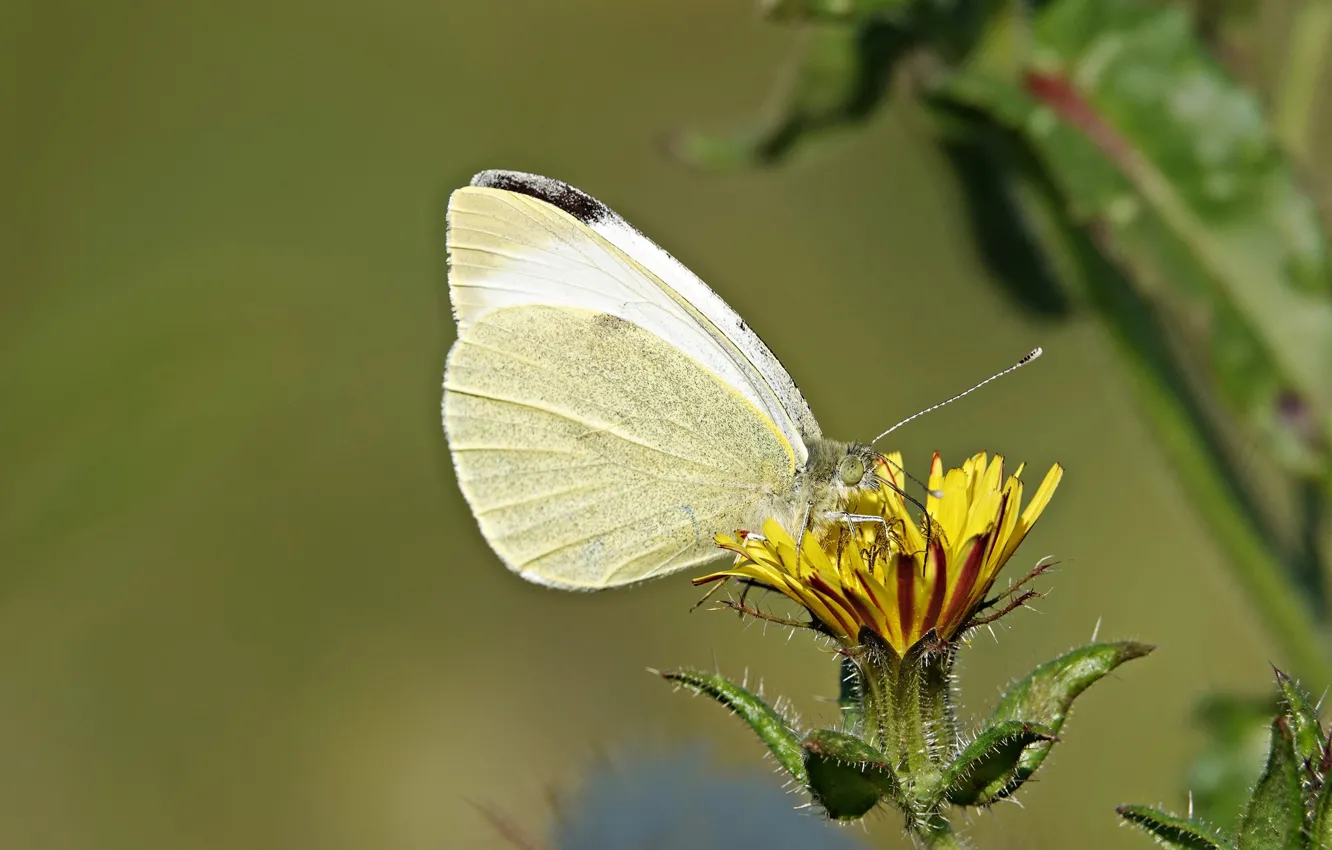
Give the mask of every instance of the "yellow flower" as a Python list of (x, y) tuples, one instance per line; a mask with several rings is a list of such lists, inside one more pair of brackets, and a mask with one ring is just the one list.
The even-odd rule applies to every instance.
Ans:
[(869, 629), (902, 656), (932, 630), (941, 641), (951, 640), (968, 622), (989, 591), (997, 575), (1046, 507), (1064, 473), (1057, 463), (1049, 471), (1025, 510), (1019, 512), (1022, 496), (1021, 467), (1004, 481), (1002, 457), (979, 453), (945, 474), (937, 452), (933, 458), (926, 502), (927, 517), (914, 522), (901, 492), (905, 485), (899, 452), (878, 458), (875, 471), (882, 483), (877, 489), (864, 491), (847, 509), (852, 513), (882, 517), (885, 523), (858, 521), (853, 530), (844, 523), (830, 522), (805, 534), (798, 564), (794, 536), (772, 518), (763, 524), (762, 535), (738, 533), (736, 537), (717, 535), (717, 544), (738, 554), (732, 567), (695, 580), (695, 585), (739, 576), (776, 589), (807, 609), (832, 635), (850, 647), (860, 643), (861, 629)]

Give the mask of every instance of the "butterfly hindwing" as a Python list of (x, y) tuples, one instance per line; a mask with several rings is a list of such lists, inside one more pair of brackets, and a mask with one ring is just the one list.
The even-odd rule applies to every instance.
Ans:
[(721, 554), (711, 539), (716, 531), (747, 527), (772, 493), (788, 488), (796, 466), (790, 445), (759, 410), (714, 375), (652, 333), (612, 315), (562, 306), (519, 306), (492, 311), (468, 328), (451, 352), (446, 374), (444, 416), (460, 485), (489, 543), (510, 567), (532, 581), (572, 589), (595, 589), (637, 582), (696, 564)]

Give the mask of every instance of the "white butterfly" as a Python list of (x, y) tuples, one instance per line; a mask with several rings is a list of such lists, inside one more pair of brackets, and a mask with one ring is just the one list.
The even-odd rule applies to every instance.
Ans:
[(443, 416), (460, 486), (488, 542), (506, 565), (531, 581), (562, 588), (596, 590), (658, 577), (720, 556), (713, 534), (758, 528), (769, 517), (802, 529), (841, 514), (855, 488), (877, 487), (870, 446), (826, 440), (792, 378), (758, 336), (702, 281), (603, 204), (558, 180), (510, 171), (484, 171), (450, 197), (448, 215), (449, 286), (459, 336), (448, 357), (444, 378)]

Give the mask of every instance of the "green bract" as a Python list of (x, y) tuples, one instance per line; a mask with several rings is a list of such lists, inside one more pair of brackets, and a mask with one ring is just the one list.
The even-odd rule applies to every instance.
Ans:
[(685, 670), (661, 673), (665, 678), (728, 706), (758, 735), (784, 770), (832, 820), (855, 821), (883, 802), (903, 812), (909, 829), (934, 846), (949, 846), (953, 840), (946, 817), (949, 807), (984, 807), (1015, 793), (1035, 772), (1054, 743), (1073, 700), (1089, 686), (1126, 661), (1147, 655), (1153, 647), (1135, 642), (1094, 643), (1069, 652), (1041, 666), (1011, 685), (987, 721), (968, 735), (959, 730), (954, 715), (952, 670), (957, 644), (921, 644), (900, 658), (887, 646), (870, 638), (857, 650), (844, 653), (841, 727), (803, 730), (746, 688), (721, 676)]

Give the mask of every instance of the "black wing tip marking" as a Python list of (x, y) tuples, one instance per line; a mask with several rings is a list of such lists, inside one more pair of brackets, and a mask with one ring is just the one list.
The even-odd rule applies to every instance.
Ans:
[(550, 204), (588, 225), (615, 218), (615, 214), (604, 204), (584, 192), (557, 179), (522, 172), (501, 170), (485, 170), (475, 175), (469, 184), (475, 187), (499, 189), (529, 196)]

